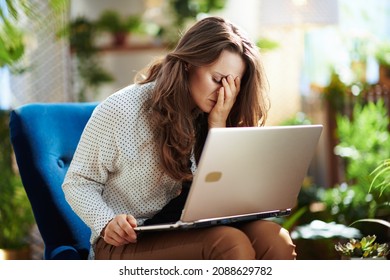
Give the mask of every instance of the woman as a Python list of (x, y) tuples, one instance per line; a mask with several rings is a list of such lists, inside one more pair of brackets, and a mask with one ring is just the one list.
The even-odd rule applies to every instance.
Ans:
[(230, 226), (218, 226), (200, 229), (137, 234), (133, 229), (139, 225), (174, 220), (179, 217), (209, 129), (215, 127), (250, 126), (264, 125), (267, 114), (267, 105), (264, 91), (265, 81), (257, 48), (236, 26), (218, 17), (208, 17), (198, 22), (185, 33), (174, 50), (148, 68), (145, 76), (135, 84), (127, 87), (110, 96), (96, 108), (85, 129), (64, 182), (63, 187), (67, 200), (73, 209), (92, 230), (90, 259), (294, 259), (296, 255), (289, 233), (274, 222), (267, 221), (256, 221)]

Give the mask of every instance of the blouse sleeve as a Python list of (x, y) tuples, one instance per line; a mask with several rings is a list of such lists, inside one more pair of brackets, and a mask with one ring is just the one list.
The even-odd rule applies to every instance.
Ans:
[(115, 215), (113, 211), (102, 199), (102, 193), (109, 173), (116, 171), (116, 162), (118, 158), (118, 151), (116, 143), (116, 134), (119, 119), (116, 113), (115, 106), (108, 101), (97, 106), (86, 126), (83, 132), (79, 143), (67, 173), (62, 187), (67, 201), (78, 216), (92, 229), (99, 234), (104, 227)]

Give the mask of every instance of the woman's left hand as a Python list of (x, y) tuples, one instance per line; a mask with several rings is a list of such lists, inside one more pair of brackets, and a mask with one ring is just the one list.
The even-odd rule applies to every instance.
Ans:
[(222, 86), (218, 92), (218, 98), (216, 103), (214, 107), (209, 114), (208, 120), (209, 128), (218, 127), (226, 127), (226, 121), (229, 114), (236, 100), (236, 98), (240, 90), (240, 77), (233, 78), (232, 75), (228, 75), (227, 77), (222, 79)]

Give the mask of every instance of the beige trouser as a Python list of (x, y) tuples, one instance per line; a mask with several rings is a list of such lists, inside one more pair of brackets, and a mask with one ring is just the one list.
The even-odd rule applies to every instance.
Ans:
[(243, 224), (235, 227), (229, 226), (220, 226), (198, 229), (154, 232), (142, 233), (135, 244), (130, 244), (116, 247), (108, 244), (101, 238), (98, 241), (95, 248), (95, 259), (136, 260), (158, 260), (162, 259), (169, 260), (226, 260), (283, 259), (287, 260), (296, 258), (295, 247), (290, 237), (288, 232), (279, 225), (270, 221), (260, 220)]

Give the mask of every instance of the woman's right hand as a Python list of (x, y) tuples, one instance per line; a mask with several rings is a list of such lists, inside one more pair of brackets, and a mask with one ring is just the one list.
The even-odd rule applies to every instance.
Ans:
[(227, 76), (221, 79), (222, 87), (218, 91), (218, 96), (217, 101), (215, 105), (209, 114), (208, 120), (209, 128), (218, 127), (226, 127), (226, 121), (231, 110), (235, 102), (240, 90), (240, 86), (241, 82), (239, 77), (233, 78), (232, 74)]
[(137, 235), (133, 228), (135, 228), (137, 225), (136, 219), (131, 215), (122, 214), (114, 217), (105, 227), (102, 232), (102, 236), (105, 242), (115, 246), (119, 246), (131, 243), (135, 243), (137, 240)]

